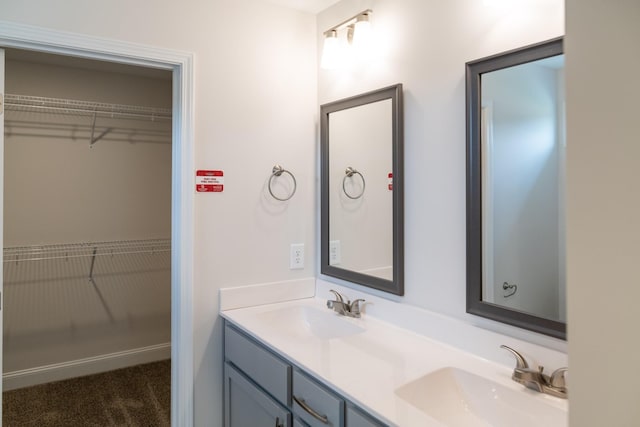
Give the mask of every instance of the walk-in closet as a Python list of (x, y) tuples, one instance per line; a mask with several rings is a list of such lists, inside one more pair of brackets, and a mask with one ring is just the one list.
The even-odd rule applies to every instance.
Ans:
[(170, 426), (171, 275), (171, 246), (172, 72), (21, 50), (5, 50), (3, 295), (2, 300), (3, 330), (3, 426), (128, 425)]

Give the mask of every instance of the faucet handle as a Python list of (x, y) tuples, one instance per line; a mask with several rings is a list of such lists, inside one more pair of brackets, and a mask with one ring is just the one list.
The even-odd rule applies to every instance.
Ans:
[(566, 384), (565, 373), (568, 372), (569, 367), (564, 367), (556, 369), (551, 375), (549, 382), (551, 386), (560, 389), (566, 389)]
[(499, 347), (507, 350), (512, 353), (515, 357), (517, 362), (516, 369), (529, 369), (528, 363), (526, 361), (522, 355), (512, 348), (505, 345), (502, 345)]
[(354, 315), (358, 316), (359, 317), (361, 313), (361, 309), (360, 305), (361, 301), (363, 303), (366, 301), (363, 299), (356, 299), (351, 303), (350, 308), (350, 312)]
[(343, 303), (344, 303), (344, 300), (341, 294), (336, 291), (332, 289), (329, 291), (334, 294), (336, 298), (336, 301)]

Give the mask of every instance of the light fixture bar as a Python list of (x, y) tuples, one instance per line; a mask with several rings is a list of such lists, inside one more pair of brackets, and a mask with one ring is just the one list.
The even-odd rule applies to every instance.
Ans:
[(354, 24), (359, 20), (358, 18), (364, 17), (368, 17), (372, 13), (372, 9), (367, 9), (363, 11), (342, 22), (335, 26), (330, 28), (323, 33), (325, 37), (329, 35), (332, 31), (336, 31), (341, 30), (349, 26)]

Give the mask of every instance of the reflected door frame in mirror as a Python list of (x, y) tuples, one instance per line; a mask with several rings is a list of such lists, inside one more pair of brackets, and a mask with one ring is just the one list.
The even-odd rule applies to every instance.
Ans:
[[(326, 104), (320, 106), (321, 129), (321, 274), (397, 295), (404, 295), (404, 223), (403, 146), (403, 109), (402, 84), (398, 84)], [(393, 271), (391, 280), (336, 266), (330, 264), (330, 143), (329, 138), (330, 132), (330, 114), (365, 105), (391, 99), (391, 109), (392, 139), (390, 143), (390, 154), (392, 158), (392, 249), (393, 253), (392, 266)]]
[(483, 300), (483, 236), (482, 161), (483, 153), (481, 148), (482, 128), (481, 130), (482, 109), (481, 78), (483, 74), (563, 54), (563, 37), (554, 39), (466, 63), (466, 125), (467, 147), (466, 155), (467, 241), (467, 283), (466, 306), (467, 312), (476, 315), (562, 339), (566, 339), (566, 323), (530, 314)]

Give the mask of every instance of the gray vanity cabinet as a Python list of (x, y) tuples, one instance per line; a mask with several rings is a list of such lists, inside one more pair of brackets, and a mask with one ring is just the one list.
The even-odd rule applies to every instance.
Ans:
[(359, 410), (341, 396), (318, 382), (306, 373), (226, 322), (225, 327), (225, 417), (225, 427), (387, 427)]
[(346, 424), (350, 427), (385, 427), (383, 424), (363, 413), (359, 410), (354, 407), (348, 406), (346, 412)]
[(225, 426), (232, 427), (264, 426), (269, 427), (291, 427), (291, 413), (280, 405), (255, 385), (229, 363), (225, 363), (224, 379), (225, 383)]

